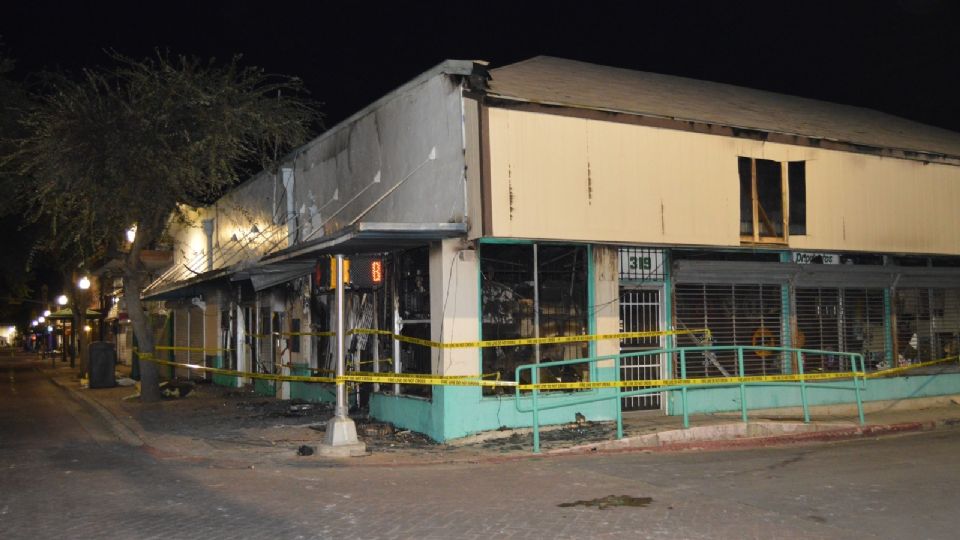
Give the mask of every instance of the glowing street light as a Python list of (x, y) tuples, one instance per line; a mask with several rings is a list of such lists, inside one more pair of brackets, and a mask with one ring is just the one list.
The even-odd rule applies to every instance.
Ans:
[(38, 316), (37, 322), (41, 324), (45, 322), (46, 320), (44, 316), (40, 316), (39, 318)]
[(83, 330), (86, 332), (90, 332), (92, 329), (90, 325), (84, 325)]
[(43, 315), (45, 317), (49, 317), (51, 313), (52, 312), (48, 309), (46, 310), (44, 310)]
[(82, 276), (84, 277), (81, 277), (77, 284), (78, 286), (81, 290), (85, 290), (89, 289), (91, 285), (91, 281), (90, 280), (87, 276)]
[(68, 297), (64, 294), (62, 294), (57, 297), (56, 301), (58, 305), (63, 306), (67, 305), (68, 301)]
[(129, 243), (133, 243), (135, 239), (137, 230), (137, 226), (133, 225), (131, 228), (126, 231), (126, 236), (127, 240)]

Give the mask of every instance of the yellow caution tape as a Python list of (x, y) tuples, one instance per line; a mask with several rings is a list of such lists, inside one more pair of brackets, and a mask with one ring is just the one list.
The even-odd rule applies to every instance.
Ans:
[[(482, 348), (552, 344), (574, 343), (616, 339), (638, 339), (674, 335), (704, 334), (710, 339), (711, 331), (705, 328), (699, 329), (655, 331), (611, 333), (607, 334), (589, 334), (570, 336), (563, 336), (493, 340), (469, 342), (454, 342), (446, 343), (396, 334), (388, 330), (358, 328), (346, 331), (346, 335), (378, 335), (387, 336), (398, 341), (428, 347), (444, 349)], [(309, 332), (283, 333), (277, 332), (272, 335), (287, 336), (312, 336), (331, 337), (335, 336), (336, 332)], [(257, 334), (248, 334), (249, 336), (260, 339), (269, 338), (271, 335)]]
[(889, 376), (905, 372), (916, 369), (960, 360), (960, 357), (954, 356), (936, 360), (918, 363), (900, 367), (887, 369), (871, 373), (866, 376), (869, 378), (875, 378)]
[(207, 352), (215, 353), (220, 352), (232, 352), (234, 349), (209, 349), (201, 347), (191, 347), (169, 346), (156, 346), (155, 349), (159, 351), (177, 351), (200, 352), (206, 353)]
[(519, 384), (512, 381), (486, 380), (481, 376), (444, 376), (423, 374), (395, 373), (351, 372), (341, 377), (298, 376), (247, 372), (160, 360), (144, 353), (140, 358), (159, 364), (226, 375), (267, 380), (318, 383), (389, 383), (427, 385), (497, 387), (517, 387), (521, 390), (575, 390), (607, 388), (659, 387), (690, 385), (724, 385), (746, 383), (781, 382), (800, 382), (865, 377), (863, 372), (850, 372), (734, 377), (699, 378), (689, 379), (565, 382), (530, 384)]
[(395, 334), (389, 330), (366, 329), (359, 328), (348, 331), (348, 334), (362, 334), (383, 335), (402, 342), (429, 347), (445, 349), (476, 348), (504, 347), (513, 346), (550, 344), (573, 343), (614, 339), (633, 339), (675, 335), (704, 334), (709, 337), (711, 333), (709, 329), (676, 330), (636, 332), (566, 336), (493, 340), (469, 342), (454, 342), (446, 343)]
[(839, 372), (837, 373), (828, 373), (756, 376), (734, 377), (721, 377), (686, 379), (640, 380), (612, 381), (594, 381), (544, 383), (532, 384), (517, 384), (520, 390), (574, 390), (606, 388), (657, 387), (693, 385), (724, 385), (746, 383), (814, 381), (836, 379), (847, 379), (864, 376), (863, 372)]

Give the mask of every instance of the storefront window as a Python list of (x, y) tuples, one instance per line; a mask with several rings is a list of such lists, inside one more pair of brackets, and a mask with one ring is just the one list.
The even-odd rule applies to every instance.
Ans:
[[(521, 245), (484, 245), (481, 252), (483, 340), (491, 340), (580, 335), (588, 333), (587, 285), (587, 249), (583, 246), (569, 246), (546, 244), (525, 244)], [(483, 349), (483, 370), (485, 374), (499, 373), (501, 380), (515, 380), (515, 370), (518, 365), (588, 357), (589, 351), (588, 342), (562, 344), (524, 345)], [(541, 382), (567, 382), (589, 380), (588, 363), (540, 370)], [(503, 389), (487, 389), (487, 394)]]

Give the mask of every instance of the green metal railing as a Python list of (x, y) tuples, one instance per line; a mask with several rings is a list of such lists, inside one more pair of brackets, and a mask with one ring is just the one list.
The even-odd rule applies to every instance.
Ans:
[[(742, 346), (697, 346), (693, 347), (678, 347), (595, 357), (520, 365), (515, 370), (515, 381), (529, 380), (532, 386), (528, 394), (524, 394), (525, 384), (518, 385), (515, 392), (515, 403), (518, 411), (532, 413), (534, 453), (540, 452), (540, 411), (557, 409), (610, 400), (615, 400), (617, 439), (623, 439), (622, 398), (654, 393), (679, 391), (684, 430), (690, 427), (688, 399), (688, 391), (724, 387), (739, 387), (742, 422), (748, 423), (747, 386), (799, 386), (804, 423), (811, 422), (807, 389), (818, 387), (854, 391), (860, 425), (865, 425), (861, 392), (865, 387), (865, 368), (863, 354), (855, 353), (782, 347)], [(540, 369), (579, 364), (595, 364), (610, 360), (614, 362), (615, 381), (611, 385), (615, 391), (563, 392), (561, 396), (556, 396), (557, 391), (550, 391), (550, 397), (563, 397), (555, 403), (541, 404)], [(621, 364), (623, 359), (660, 355), (677, 355), (680, 378), (663, 381), (621, 381)], [(724, 352), (736, 352), (738, 377), (707, 377), (687, 380), (687, 356), (691, 353)], [(787, 358), (797, 355), (797, 373), (783, 376), (749, 376), (745, 374), (744, 351), (767, 351), (781, 353)], [(852, 379), (854, 385), (848, 386), (811, 382), (821, 379), (822, 375), (804, 373), (804, 355), (830, 355), (849, 358), (851, 372), (830, 373), (830, 378)], [(623, 388), (638, 387), (653, 383), (657, 385), (624, 392)], [(528, 398), (531, 408), (524, 408), (521, 403)], [(527, 380), (521, 376), (526, 370), (531, 374)], [(590, 373), (598, 373), (597, 369), (591, 369)], [(591, 383), (584, 383), (585, 388)]]

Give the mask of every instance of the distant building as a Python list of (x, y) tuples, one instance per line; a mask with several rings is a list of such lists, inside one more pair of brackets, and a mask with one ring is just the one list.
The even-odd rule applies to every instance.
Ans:
[[(263, 171), (206, 208), (189, 209), (196, 223), (171, 231), (177, 243), (176, 263), (143, 293), (172, 315), (165, 338), (175, 360), (256, 372), (304, 374), (332, 367), (332, 339), (319, 334), (332, 329), (329, 255), (342, 254), (352, 259), (347, 328), (385, 328), (406, 336), (446, 343), (639, 331), (681, 333), (632, 339), (484, 348), (433, 348), (365, 335), (350, 336), (349, 352), (352, 369), (373, 372), (376, 357), (381, 371), (443, 375), (495, 374), (508, 382), (522, 364), (697, 345), (790, 346), (820, 351), (804, 358), (806, 372), (850, 371), (849, 360), (832, 352), (861, 352), (869, 371), (957, 355), (960, 334), (960, 135), (873, 111), (709, 82), (600, 66), (550, 57), (538, 57), (496, 69), (465, 61), (446, 61), (365, 108), (288, 156), (276, 171)], [(491, 429), (531, 425), (530, 414), (516, 409), (512, 389), (384, 384), (360, 395), (374, 417), (445, 440)], [(621, 358), (623, 380), (728, 376), (742, 371), (735, 350)], [(864, 399), (876, 400), (954, 393), (960, 390), (960, 373), (939, 367), (936, 374), (869, 381)], [(615, 380), (613, 359), (542, 370), (541, 381)], [(742, 372), (749, 375), (796, 373), (798, 355), (754, 350), (744, 355)], [(690, 410), (708, 412), (740, 408), (738, 388), (690, 392)], [(615, 417), (615, 403), (609, 400), (543, 412), (544, 423), (570, 422), (577, 412), (594, 421)], [(328, 399), (329, 391), (318, 385), (255, 382), (259, 391), (289, 398)], [(751, 408), (796, 405), (796, 389), (752, 387), (747, 395)], [(625, 398), (623, 407), (679, 411), (676, 394)], [(852, 393), (816, 387), (809, 392), (814, 404), (850, 401)], [(563, 403), (569, 392), (544, 393), (540, 402)]]

